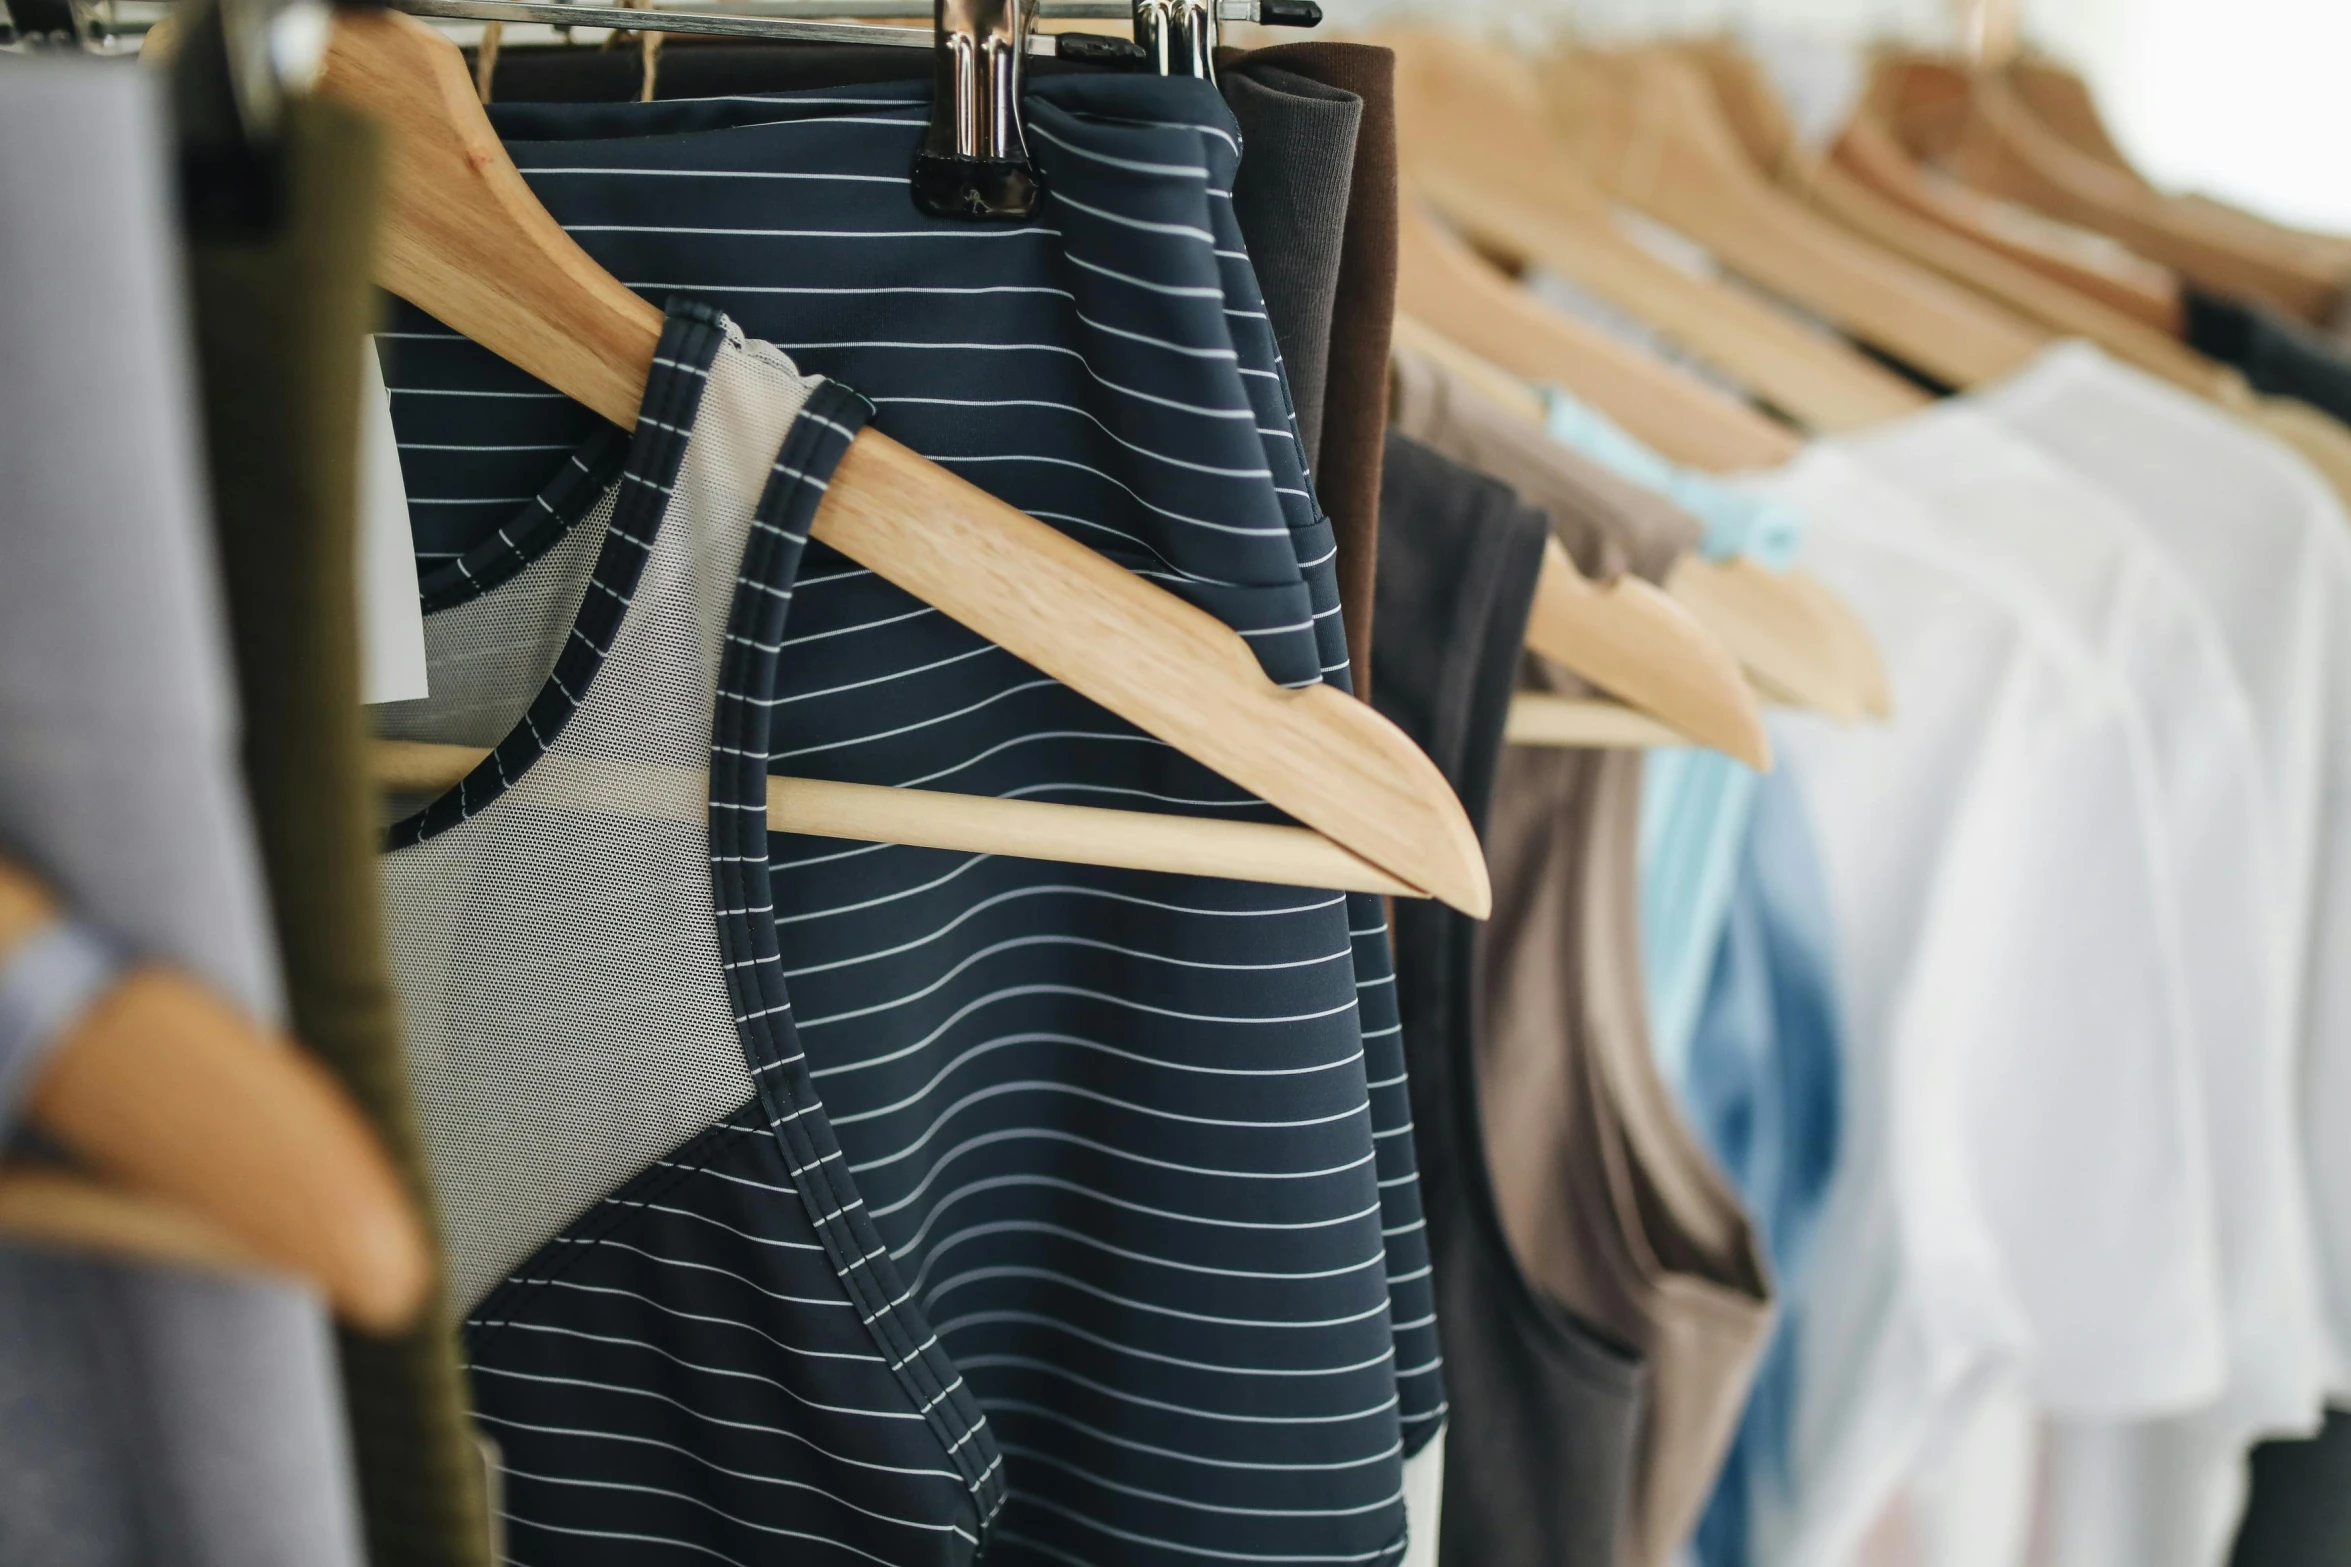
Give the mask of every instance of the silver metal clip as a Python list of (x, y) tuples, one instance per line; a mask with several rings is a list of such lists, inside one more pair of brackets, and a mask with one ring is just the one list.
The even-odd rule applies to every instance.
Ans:
[(1187, 76), (1214, 81), (1214, 53), (1219, 40), (1220, 0), (1134, 0), (1134, 41), (1145, 51), (1146, 69), (1163, 76)]
[(930, 123), (913, 168), (915, 201), (931, 214), (976, 220), (1024, 218), (1034, 213), (1042, 188), (1025, 143), (1020, 116), (1022, 65), (1038, 0), (935, 0), (934, 101)]

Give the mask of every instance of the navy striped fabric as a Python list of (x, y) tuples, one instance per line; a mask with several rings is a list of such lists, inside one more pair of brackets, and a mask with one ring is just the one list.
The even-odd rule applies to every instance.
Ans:
[[(771, 885), (783, 977), (814, 1100), (802, 1107), (838, 1135), (840, 1175), (995, 1430), (1010, 1496), (991, 1530), (990, 1559), (1027, 1562), (1385, 1561), (1401, 1553), (1400, 1461), (1442, 1423), (1442, 1393), (1385, 931), (1375, 898), (778, 836)], [(503, 110), (498, 119), (535, 191), (602, 264), (651, 297), (692, 294), (873, 400), (877, 425), (1005, 499), (1201, 604), (1246, 635), (1277, 680), (1346, 680), (1329, 529), (1311, 500), (1275, 348), (1229, 206), (1238, 149), (1223, 105), (1204, 83), (1121, 77), (1036, 83), (1027, 106), (1049, 198), (1033, 224), (977, 227), (921, 217), (905, 188), (928, 86), (739, 100)], [(776, 773), (1251, 819), (1278, 819), (1263, 805), (823, 547), (808, 546), (779, 636), (767, 745)], [(593, 417), (413, 312), (404, 312), (387, 371), (425, 568), (498, 557), (497, 529), (527, 525), (576, 442), (597, 462)]]

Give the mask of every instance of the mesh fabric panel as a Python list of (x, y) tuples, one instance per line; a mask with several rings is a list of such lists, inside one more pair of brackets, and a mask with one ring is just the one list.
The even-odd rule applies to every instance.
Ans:
[(425, 630), (430, 697), (381, 705), (374, 710), (376, 733), (386, 738), (488, 747), (497, 744), (540, 690), (571, 632), (574, 614), (587, 587), (614, 509), (609, 491), (534, 564), (495, 592), (428, 617)]
[[(388, 857), (385, 872), (414, 1073), (447, 1214), (455, 1295), (468, 1307), (590, 1205), (754, 1096), (726, 993), (710, 894), (708, 754), (718, 658), (735, 576), (769, 464), (809, 390), (782, 357), (731, 340), (717, 352), (685, 456), (625, 616), (571, 716), (540, 759), (449, 829)], [(510, 721), (571, 638), (582, 597), (615, 591), (586, 571), (614, 518), (608, 495), (585, 522), (500, 591), (432, 617), (426, 628), (435, 695), (396, 714), (389, 727), (403, 737), (487, 744), (501, 737), (489, 716), (501, 700)], [(537, 663), (529, 682), (519, 658), (526, 649)]]

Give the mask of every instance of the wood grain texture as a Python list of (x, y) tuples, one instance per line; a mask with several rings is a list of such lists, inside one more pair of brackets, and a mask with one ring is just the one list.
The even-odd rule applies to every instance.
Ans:
[(1557, 538), (1546, 542), (1525, 638), (1525, 647), (1550, 659), (1683, 737), (1683, 742), (1708, 746), (1761, 769), (1768, 766), (1769, 749), (1756, 696), (1728, 647), (1708, 634), (1691, 612), (1648, 581), (1627, 574), (1602, 587), (1583, 577)]
[(376, 271), (380, 285), (621, 426), (632, 427), (662, 329), (662, 312), (620, 284), (571, 239), (533, 194), (490, 127), (456, 46), (421, 20), (396, 12), (346, 9), (336, 14), (318, 90), (369, 111), (386, 130), (386, 207)]
[(1729, 374), (1807, 428), (1834, 432), (1902, 416), (1928, 401), (1916, 387), (1850, 348), (1714, 281), (1694, 276), (1634, 244), (1612, 217), (1607, 199), (1556, 138), (1532, 70), (1520, 59), (1458, 37), (1418, 32), (1383, 36), (1398, 51), (1397, 96), (1406, 176), (1421, 197), (1484, 248), (1543, 266), (1631, 314), (1681, 347)]
[[(769, 831), (1278, 884), (1421, 897), (1427, 894), (1304, 828), (804, 779), (778, 777), (767, 782)], [(377, 742), (371, 759), (377, 782), (397, 794), (434, 794), (451, 787), (487, 754), (480, 749), (415, 742)], [(614, 764), (585, 760), (570, 765), (572, 787), (593, 798), (635, 810), (692, 812), (706, 794), (702, 781), (648, 780)]]
[(1746, 159), (1704, 79), (1688, 62), (1661, 52), (1639, 51), (1605, 58), (1575, 51), (1554, 56), (1544, 73), (1555, 121), (1591, 172), (1618, 197), (1706, 247), (1720, 264), (1941, 381), (1966, 388), (2018, 369), (2049, 341), (2049, 334), (1933, 273), (1833, 226), (1776, 190)]

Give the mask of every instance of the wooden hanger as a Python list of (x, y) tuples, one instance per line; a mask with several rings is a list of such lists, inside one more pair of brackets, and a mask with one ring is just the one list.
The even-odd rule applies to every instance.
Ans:
[(1743, 678), (1733, 652), (1705, 629), (1689, 608), (1645, 580), (1626, 574), (1603, 586), (1584, 577), (1557, 538), (1549, 538), (1545, 548), (1525, 636), (1525, 645), (1674, 732), (1673, 744), (1703, 744), (1763, 771), (1770, 767), (1770, 750), (1755, 693)]
[[(2054, 61), (2025, 54), (2008, 61), (2002, 74), (2017, 98), (2038, 121), (2073, 148), (2153, 190), (2158, 188), (2135, 168), (2108, 131), (2087, 83), (2075, 72)], [(2253, 242), (2277, 245), (2300, 265), (2323, 274), (2351, 278), (2351, 236), (2310, 230), (2282, 224), (2200, 193), (2188, 192), (2170, 198), (2183, 207), (2201, 211), (2223, 226), (2242, 226)]]
[[(1415, 897), (1427, 895), (1318, 834), (1289, 827), (810, 779), (771, 777), (767, 785), (768, 831), (1264, 882)], [(423, 742), (377, 741), (371, 767), (376, 780), (394, 794), (436, 794), (452, 788), (490, 753), (485, 749)], [(601, 799), (633, 800), (653, 810), (681, 797), (675, 786), (634, 788), (635, 778), (601, 760), (583, 784)]]
[[(1585, 577), (1556, 538), (1546, 541), (1524, 645), (1626, 703), (1650, 722), (1643, 732), (1671, 736), (1655, 744), (1701, 744), (1767, 769), (1768, 745), (1755, 698), (1730, 650), (1671, 596), (1645, 580), (1627, 575), (1603, 587)], [(1540, 425), (1544, 416), (1541, 401), (1529, 386), (1406, 314), (1397, 315), (1393, 329), (1393, 345), (1445, 365), (1515, 415)], [(1579, 733), (1589, 738), (1554, 740), (1558, 744), (1611, 746), (1629, 731), (1603, 703), (1579, 701), (1575, 710), (1592, 719)]]
[(2182, 329), (2184, 310), (2180, 279), (2175, 271), (2143, 257), (2101, 234), (2068, 225), (1922, 170), (1866, 98), (1857, 108), (1830, 151), (1835, 165), (1895, 204), (2097, 304), (2126, 315), (2153, 330), (2176, 336)]
[(1713, 472), (1775, 467), (1795, 457), (1803, 443), (1791, 430), (1657, 360), (1539, 302), (1440, 229), (1410, 200), (1399, 213), (1398, 308), (1442, 336), (1526, 381), (1559, 385), (1593, 404), (1663, 456)]
[[(1729, 126), (1763, 168), (1844, 221), (1869, 212), (1865, 197), (1853, 191), (1857, 183), (1893, 207), (1950, 231), (2028, 271), (2176, 337), (2181, 327), (2178, 276), (2099, 235), (2064, 226), (1922, 171), (1884, 127), (1866, 97), (1855, 104), (1823, 160), (1798, 147), (1791, 123), (1762, 69), (1750, 56), (1724, 40), (1689, 44), (1682, 52), (1708, 76)], [(2038, 321), (2044, 299), (2065, 297), (2028, 291), (2018, 308)], [(1992, 287), (2004, 287), (2001, 268), (1983, 273)]]
[[(1437, 768), (1387, 719), (1328, 685), (1286, 691), (1267, 678), (1242, 639), (1219, 621), (867, 428), (845, 454), (814, 522), (813, 536), (1264, 799), (1403, 884), (1482, 918), (1491, 904), (1483, 851)], [(484, 116), (456, 47), (424, 24), (397, 13), (344, 10), (335, 17), (320, 90), (370, 111), (389, 133), (387, 199), (376, 271), (384, 287), (625, 428), (633, 424), (661, 327), (661, 313), (599, 268), (533, 197)], [(866, 830), (835, 820), (848, 835), (882, 840), (906, 829), (906, 810), (964, 811), (952, 796), (890, 790), (901, 797)], [(1070, 816), (1072, 838), (1101, 832), (1093, 816)]]
[[(2221, 396), (2235, 374), (2187, 348), (2175, 335), (2179, 309), (2176, 280), (2132, 256), (2133, 265), (2153, 271), (2163, 291), (2147, 302), (2174, 324), (2169, 332), (2015, 259), (2013, 251), (1944, 201), (1953, 192), (1932, 188), (1866, 108), (1856, 112), (1826, 159), (1800, 148), (1790, 119), (1761, 68), (1751, 57), (1724, 41), (1681, 45), (1681, 52), (1705, 73), (1728, 123), (1756, 166), (1832, 220), (1943, 274), (2053, 330), (2094, 340), (2119, 357), (2205, 396)], [(1970, 201), (1985, 200), (1970, 192), (1956, 193)]]
[(1555, 118), (1585, 163), (1617, 196), (1708, 248), (1723, 265), (1936, 379), (1961, 387), (1977, 385), (2017, 369), (2047, 343), (2049, 334), (1898, 256), (1836, 228), (1781, 194), (1749, 164), (1701, 75), (1687, 62), (1653, 51), (1603, 59), (1571, 51), (1553, 57), (1545, 74)]
[[(1677, 558), (1667, 577), (1664, 592), (1775, 698), (1849, 722), (1864, 714), (1882, 715), (1886, 679), (1873, 642), (1834, 594), (1799, 571), (1773, 572), (1747, 560), (1711, 561), (1692, 553)], [(1394, 331), (1396, 346), (1422, 353), (1458, 374), (1514, 416), (1538, 426), (1547, 422), (1543, 402), (1528, 385), (1411, 316), (1399, 314)], [(1567, 631), (1589, 621), (1589, 610), (1563, 593), (1557, 595), (1559, 634), (1540, 630), (1547, 599), (1539, 583), (1536, 622), (1530, 624), (1526, 645), (1604, 689), (1630, 698), (1632, 694), (1591, 672), (1564, 638)], [(1626, 733), (1610, 716), (1597, 716), (1595, 734)], [(1547, 733), (1570, 732), (1571, 717), (1555, 716)], [(1573, 562), (1561, 547), (1558, 566), (1573, 573)], [(1606, 592), (1648, 584), (1626, 578)], [(1611, 744), (1620, 742), (1596, 738), (1572, 743)], [(1563, 716), (1586, 709), (1561, 709)], [(1555, 569), (1547, 556), (1546, 576)], [(1665, 743), (1686, 743), (1687, 735)]]
[[(1515, 691), (1505, 718), (1504, 741), (1513, 745), (1571, 749), (1656, 749), (1688, 745), (1687, 737), (1646, 714), (1617, 702), (1534, 691)], [(1769, 759), (1748, 763), (1760, 770), (1769, 770)]]
[(1408, 182), (1428, 203), (1483, 247), (1542, 265), (1618, 306), (1732, 376), (1793, 419), (1814, 430), (1839, 431), (1899, 416), (1925, 405), (1924, 393), (1841, 342), (1795, 323), (1752, 298), (1681, 270), (1631, 242), (1612, 217), (1607, 199), (1555, 139), (1531, 68), (1495, 49), (1450, 35), (1414, 32), (1381, 37), (1395, 52), (1400, 155)]
[(2040, 121), (2013, 89), (2005, 73), (1918, 54), (1898, 53), (1879, 61), (1869, 96), (1877, 111), (1912, 156), (1938, 162), (1972, 185), (2111, 236), (2209, 289), (2252, 296), (2309, 320), (2322, 317), (2345, 292), (2345, 271), (2203, 206), (2169, 197), (2101, 158), (2076, 148)]
[[(57, 1045), (25, 1095), (23, 1119), (94, 1174), (15, 1162), (0, 1170), (0, 1236), (25, 1244), (65, 1247), (172, 1265), (290, 1275), (317, 1287), (342, 1318), (365, 1330), (391, 1333), (411, 1323), (427, 1301), (432, 1272), (422, 1224), (398, 1177), (362, 1117), (323, 1069), (185, 974), (158, 964), (131, 966)], [(22, 870), (0, 863), (0, 961), (58, 917), (51, 896)]]
[(2176, 272), (2096, 232), (2058, 222), (2004, 199), (1987, 196), (1948, 178), (1931, 178), (1890, 129), (1875, 101), (1866, 95), (1858, 104), (1831, 151), (1834, 160), (1855, 177), (1897, 203), (2099, 303), (2174, 336), (2182, 329), (2181, 280)]

